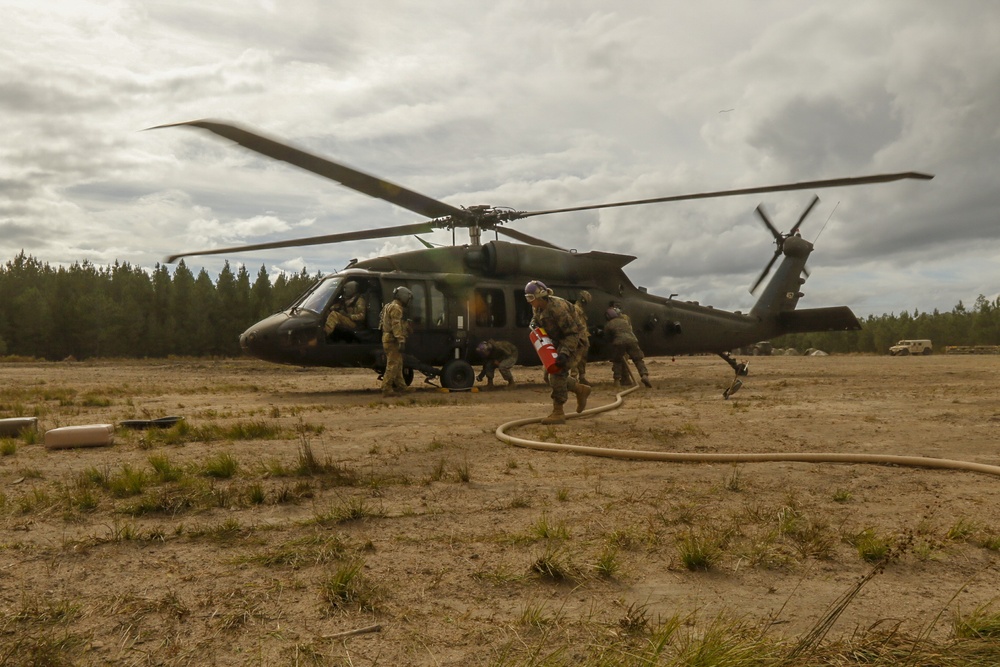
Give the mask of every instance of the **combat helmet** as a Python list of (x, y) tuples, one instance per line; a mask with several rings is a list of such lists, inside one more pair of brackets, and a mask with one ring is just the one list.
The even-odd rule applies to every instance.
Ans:
[(393, 298), (399, 300), (404, 305), (408, 305), (412, 298), (413, 294), (406, 286), (397, 286), (392, 293)]
[(524, 291), (526, 300), (530, 303), (539, 298), (546, 298), (552, 294), (552, 292), (543, 282), (536, 280), (532, 280), (527, 283)]

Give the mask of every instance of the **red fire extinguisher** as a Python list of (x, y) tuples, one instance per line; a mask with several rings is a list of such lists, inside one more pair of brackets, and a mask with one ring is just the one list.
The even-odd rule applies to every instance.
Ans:
[(536, 327), (530, 331), (529, 338), (533, 345), (547, 373), (552, 374), (560, 373), (561, 369), (557, 362), (557, 351), (552, 341), (547, 335), (544, 329), (540, 327)]

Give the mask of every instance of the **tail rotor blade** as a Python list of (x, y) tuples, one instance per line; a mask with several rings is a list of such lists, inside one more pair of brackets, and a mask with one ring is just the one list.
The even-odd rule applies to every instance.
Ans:
[(804, 220), (818, 203), (819, 201), (819, 197), (815, 195), (809, 205), (801, 215), (796, 224), (792, 228), (789, 233), (789, 235), (793, 235), (797, 233), (799, 228)]
[(769, 218), (764, 209), (762, 204), (755, 209), (758, 216), (769, 230), (770, 230), (776, 241), (780, 243), (783, 237)]
[(750, 290), (752, 295), (757, 289), (767, 276), (776, 261), (781, 254), (781, 249), (779, 248), (775, 253)]

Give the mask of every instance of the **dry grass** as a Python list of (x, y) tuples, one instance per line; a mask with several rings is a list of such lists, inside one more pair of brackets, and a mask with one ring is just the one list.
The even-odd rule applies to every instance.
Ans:
[[(528, 386), (487, 396), (423, 396), (388, 406), (361, 389), (366, 375), (329, 376), (244, 362), (171, 364), (168, 381), (155, 382), (159, 365), (48, 367), (48, 381), (0, 390), (0, 417), (40, 413), (49, 424), (94, 423), (167, 413), (186, 416), (171, 430), (119, 433), (115, 448), (48, 452), (34, 434), (0, 442), (0, 664), (214, 664), (771, 665), (988, 665), (1000, 662), (994, 587), (1000, 525), (985, 509), (996, 500), (993, 480), (947, 474), (838, 466), (663, 466), (541, 454), (504, 447), (490, 435), (500, 417), (545, 408), (545, 390)], [(721, 449), (734, 442), (777, 447), (813, 447), (812, 422), (798, 399), (769, 396), (766, 377), (741, 391), (739, 410), (716, 399), (711, 370), (699, 382), (679, 381), (676, 395), (650, 392), (629, 404), (633, 411), (536, 433), (552, 441), (574, 442), (587, 438), (624, 447)], [(829, 397), (824, 430), (838, 429), (845, 447), (877, 436), (888, 422), (855, 419), (856, 402), (881, 400), (877, 387), (858, 388), (824, 376)], [(977, 434), (975, 390), (950, 407), (948, 426)], [(324, 636), (376, 623), (386, 632), (333, 642)], [(916, 599), (928, 601), (911, 617), (900, 619), (896, 611)], [(808, 382), (799, 377), (791, 385), (814, 410)], [(935, 424), (931, 419), (906, 432), (927, 431), (932, 444)], [(655, 375), (676, 367), (651, 364)]]

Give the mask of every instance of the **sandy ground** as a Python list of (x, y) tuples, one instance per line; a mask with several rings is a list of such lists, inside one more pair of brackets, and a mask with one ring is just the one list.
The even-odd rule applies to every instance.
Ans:
[[(899, 547), (899, 555), (858, 594), (831, 631), (831, 640), (878, 623), (901, 623), (905, 631), (945, 637), (953, 617), (998, 598), (1000, 477), (975, 473), (870, 465), (789, 463), (699, 464), (623, 461), (525, 450), (500, 442), (493, 433), (502, 422), (547, 414), (551, 404), (539, 368), (515, 368), (516, 389), (451, 394), (423, 384), (405, 398), (382, 400), (371, 371), (292, 368), (243, 360), (0, 364), (0, 417), (39, 414), (41, 429), (179, 414), (198, 433), (256, 424), (272, 427), (269, 434), (168, 443), (145, 433), (118, 430), (115, 446), (57, 451), (23, 442), (0, 458), (0, 643), (0, 663), (19, 664), (47, 652), (72, 664), (524, 664), (538, 647), (563, 650), (566, 661), (678, 615), (696, 633), (722, 614), (749, 622), (771, 622), (771, 632), (794, 638), (811, 629), (834, 601), (871, 568), (855, 546), (863, 532)], [(746, 386), (729, 401), (720, 398), (732, 372), (713, 356), (651, 360), (653, 388), (628, 395), (622, 408), (558, 427), (524, 426), (514, 434), (543, 441), (659, 451), (716, 452), (854, 452), (936, 457), (1000, 465), (999, 357), (754, 357)], [(591, 407), (614, 400), (607, 363), (593, 365)], [(692, 540), (710, 546), (710, 567), (690, 570), (681, 559)], [(117, 491), (92, 481), (121, 477), (124, 470), (146, 475), (141, 489)], [(183, 472), (174, 482), (154, 478), (152, 457)], [(238, 465), (231, 478), (206, 472), (222, 454)], [(332, 634), (378, 624), (381, 630), (340, 640)], [(335, 581), (351, 564), (359, 567), (348, 587)], [(317, 465), (302, 471), (303, 457), (311, 452)]]

